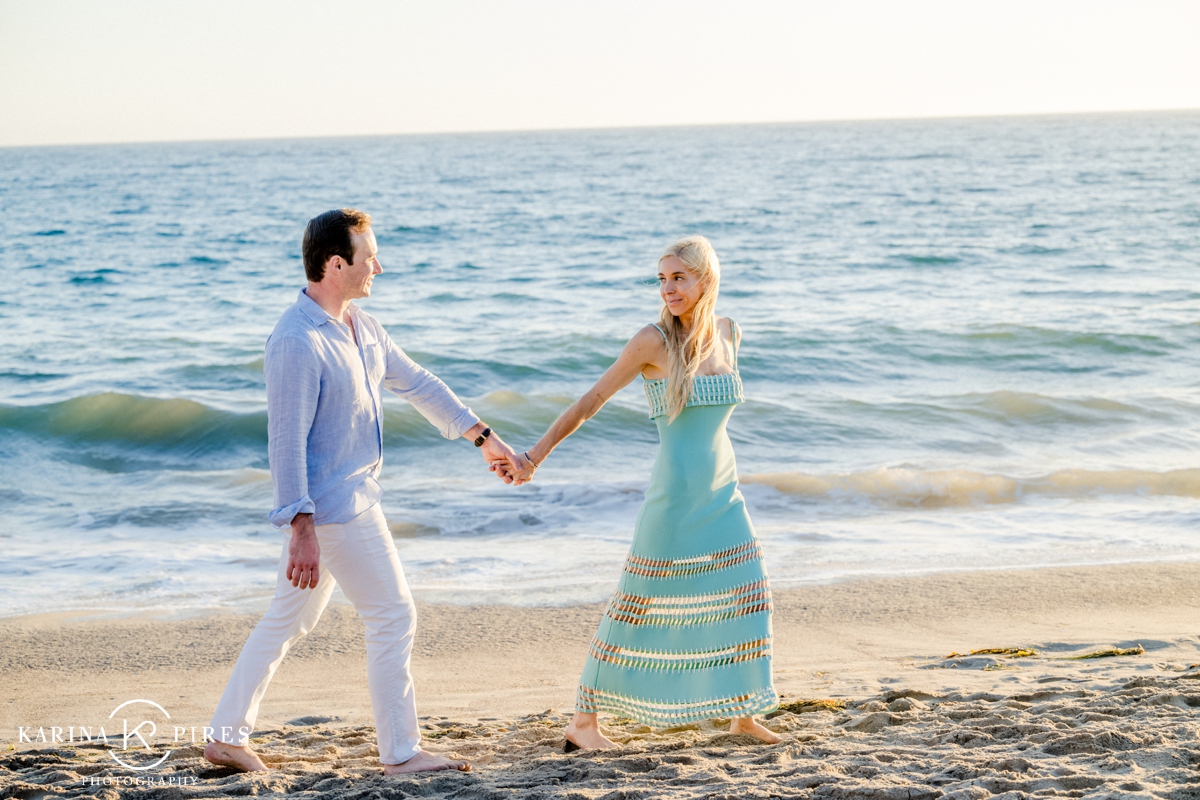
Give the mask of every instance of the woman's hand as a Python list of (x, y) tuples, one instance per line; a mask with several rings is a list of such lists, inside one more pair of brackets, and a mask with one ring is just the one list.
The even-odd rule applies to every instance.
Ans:
[(507, 483), (511, 481), (513, 485), (520, 485), (531, 481), (537, 468), (524, 454), (515, 454), (504, 461), (489, 462), (489, 467), (491, 471), (495, 472)]
[(518, 483), (531, 482), (538, 466), (524, 453), (520, 453), (515, 456), (518, 471), (515, 476)]

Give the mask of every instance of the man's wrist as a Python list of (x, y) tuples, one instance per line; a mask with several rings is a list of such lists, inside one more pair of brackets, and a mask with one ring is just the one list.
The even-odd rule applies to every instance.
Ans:
[(480, 421), (463, 433), (462, 437), (473, 441), (475, 439), (479, 437), (488, 426), (484, 422)]

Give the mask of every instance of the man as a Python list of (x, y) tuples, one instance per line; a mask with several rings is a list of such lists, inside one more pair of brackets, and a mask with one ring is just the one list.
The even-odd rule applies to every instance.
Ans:
[(246, 641), (212, 720), (213, 738), (204, 751), (209, 762), (254, 771), (267, 768), (248, 745), (262, 697), (287, 650), (315, 625), (338, 582), (365, 623), (369, 687), (381, 761), (387, 774), (450, 769), (469, 770), (469, 766), (421, 750), (410, 661), (416, 613), (389, 529), (381, 510), (382, 412), (380, 384), (409, 402), (447, 437), (471, 439), (506, 484), (513, 481), (501, 464), (516, 464), (514, 453), (439, 379), (410, 360), (375, 319), (351, 302), (369, 296), (373, 276), (383, 273), (369, 215), (352, 209), (330, 210), (308, 221), (301, 246), (308, 285), (279, 321), (267, 342), (264, 364), (268, 406), (269, 457), (276, 507), (268, 517), (287, 534), (270, 608)]

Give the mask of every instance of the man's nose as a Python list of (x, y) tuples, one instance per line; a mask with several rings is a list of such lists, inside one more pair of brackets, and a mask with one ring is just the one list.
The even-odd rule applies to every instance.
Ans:
[(374, 264), (373, 274), (381, 274), (383, 271), (381, 263), (377, 259)]

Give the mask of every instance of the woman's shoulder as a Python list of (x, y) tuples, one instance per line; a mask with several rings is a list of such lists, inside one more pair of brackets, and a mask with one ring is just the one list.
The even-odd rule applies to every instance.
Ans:
[(735, 343), (740, 340), (741, 334), (740, 326), (729, 317), (724, 317), (714, 314), (715, 319), (719, 335), (723, 337), (727, 336)]
[(665, 340), (665, 333), (657, 323), (649, 323), (638, 330), (634, 335), (631, 341), (641, 344), (663, 344)]

